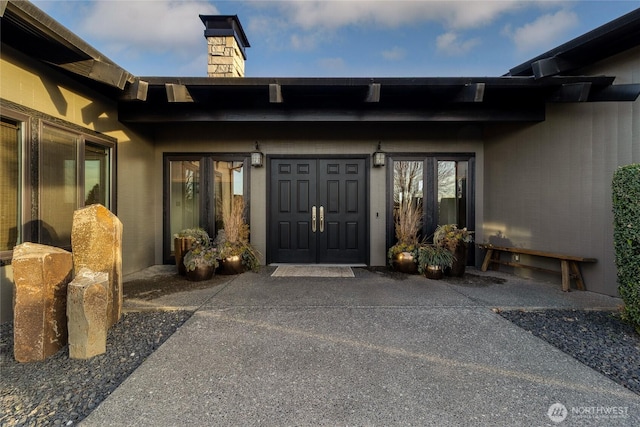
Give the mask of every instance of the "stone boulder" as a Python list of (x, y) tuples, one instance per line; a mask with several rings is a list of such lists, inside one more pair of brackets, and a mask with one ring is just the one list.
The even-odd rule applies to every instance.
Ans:
[(96, 272), (83, 268), (76, 275), (72, 282), (68, 284), (67, 303), (67, 310), (69, 342), (69, 357), (75, 359), (87, 359), (106, 352), (107, 324), (107, 290), (109, 283), (108, 274), (103, 272)]
[(109, 285), (107, 291), (107, 329), (118, 322), (121, 316), (123, 298), (122, 283), (122, 233), (123, 229), (121, 221), (105, 207), (99, 204), (94, 204), (74, 212), (71, 238), (73, 257), (74, 271), (80, 271), (83, 267), (95, 272), (103, 272), (108, 274)]
[(19, 362), (41, 361), (56, 353), (67, 344), (68, 335), (66, 313), (67, 287), (72, 277), (72, 253), (59, 248), (33, 243), (24, 243), (14, 247), (12, 263), (14, 279), (14, 357)]

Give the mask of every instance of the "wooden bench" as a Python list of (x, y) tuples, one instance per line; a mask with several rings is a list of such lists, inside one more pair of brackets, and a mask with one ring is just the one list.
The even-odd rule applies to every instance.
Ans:
[[(555, 273), (560, 273), (562, 276), (562, 291), (569, 291), (571, 278), (575, 279), (577, 288), (581, 290), (585, 290), (584, 281), (578, 263), (583, 262), (592, 263), (598, 261), (594, 258), (588, 258), (522, 248), (506, 247), (500, 247), (487, 244), (479, 244), (478, 247), (487, 251), (482, 265), (481, 270), (486, 272), (491, 264), (501, 264), (521, 268), (527, 268), (540, 271)], [(503, 252), (514, 254), (530, 255), (560, 260), (561, 266), (561, 271), (551, 270), (544, 268), (522, 264), (518, 262), (508, 261), (504, 261), (500, 259), (500, 254)]]

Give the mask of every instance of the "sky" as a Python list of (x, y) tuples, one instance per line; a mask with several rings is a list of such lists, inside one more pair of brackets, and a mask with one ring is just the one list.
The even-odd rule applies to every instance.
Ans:
[(421, 0), (309, 0), (287, 1), (261, 0), (246, 1), (162, 0), (101, 0), (87, 1), (31, 0), (34, 4), (124, 69), (137, 76), (159, 76), (206, 77), (207, 47), (200, 15), (237, 15), (249, 41), (245, 71), (246, 77), (396, 77), (501, 76), (517, 65), (640, 7), (640, 1), (625, 0), (537, 1), (507, 0), (480, 1), (464, 0), (433, 1)]

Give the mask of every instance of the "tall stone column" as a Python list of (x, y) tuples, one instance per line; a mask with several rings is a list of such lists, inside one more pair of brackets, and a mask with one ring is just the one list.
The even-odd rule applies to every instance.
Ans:
[(73, 257), (73, 263), (75, 271), (80, 271), (83, 267), (95, 272), (103, 272), (108, 274), (107, 305), (107, 330), (120, 320), (123, 300), (122, 281), (122, 224), (118, 218), (106, 208), (99, 204), (94, 204), (74, 212), (71, 238)]
[(67, 344), (68, 335), (66, 313), (67, 288), (72, 276), (72, 254), (59, 248), (32, 243), (24, 243), (14, 248), (12, 264), (15, 284), (14, 293), (14, 357), (19, 362), (41, 361), (56, 353)]

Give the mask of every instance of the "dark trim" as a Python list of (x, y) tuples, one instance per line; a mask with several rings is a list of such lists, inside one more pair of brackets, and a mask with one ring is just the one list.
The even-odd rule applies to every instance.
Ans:
[(125, 88), (126, 84), (135, 82), (134, 76), (109, 59), (86, 42), (63, 26), (30, 2), (9, 0), (5, 6), (1, 17), (2, 23), (2, 41), (37, 59), (66, 70), (72, 73), (121, 90)]
[(640, 45), (640, 8), (584, 34), (512, 68), (506, 75), (513, 76), (535, 76), (539, 78), (574, 71)]

